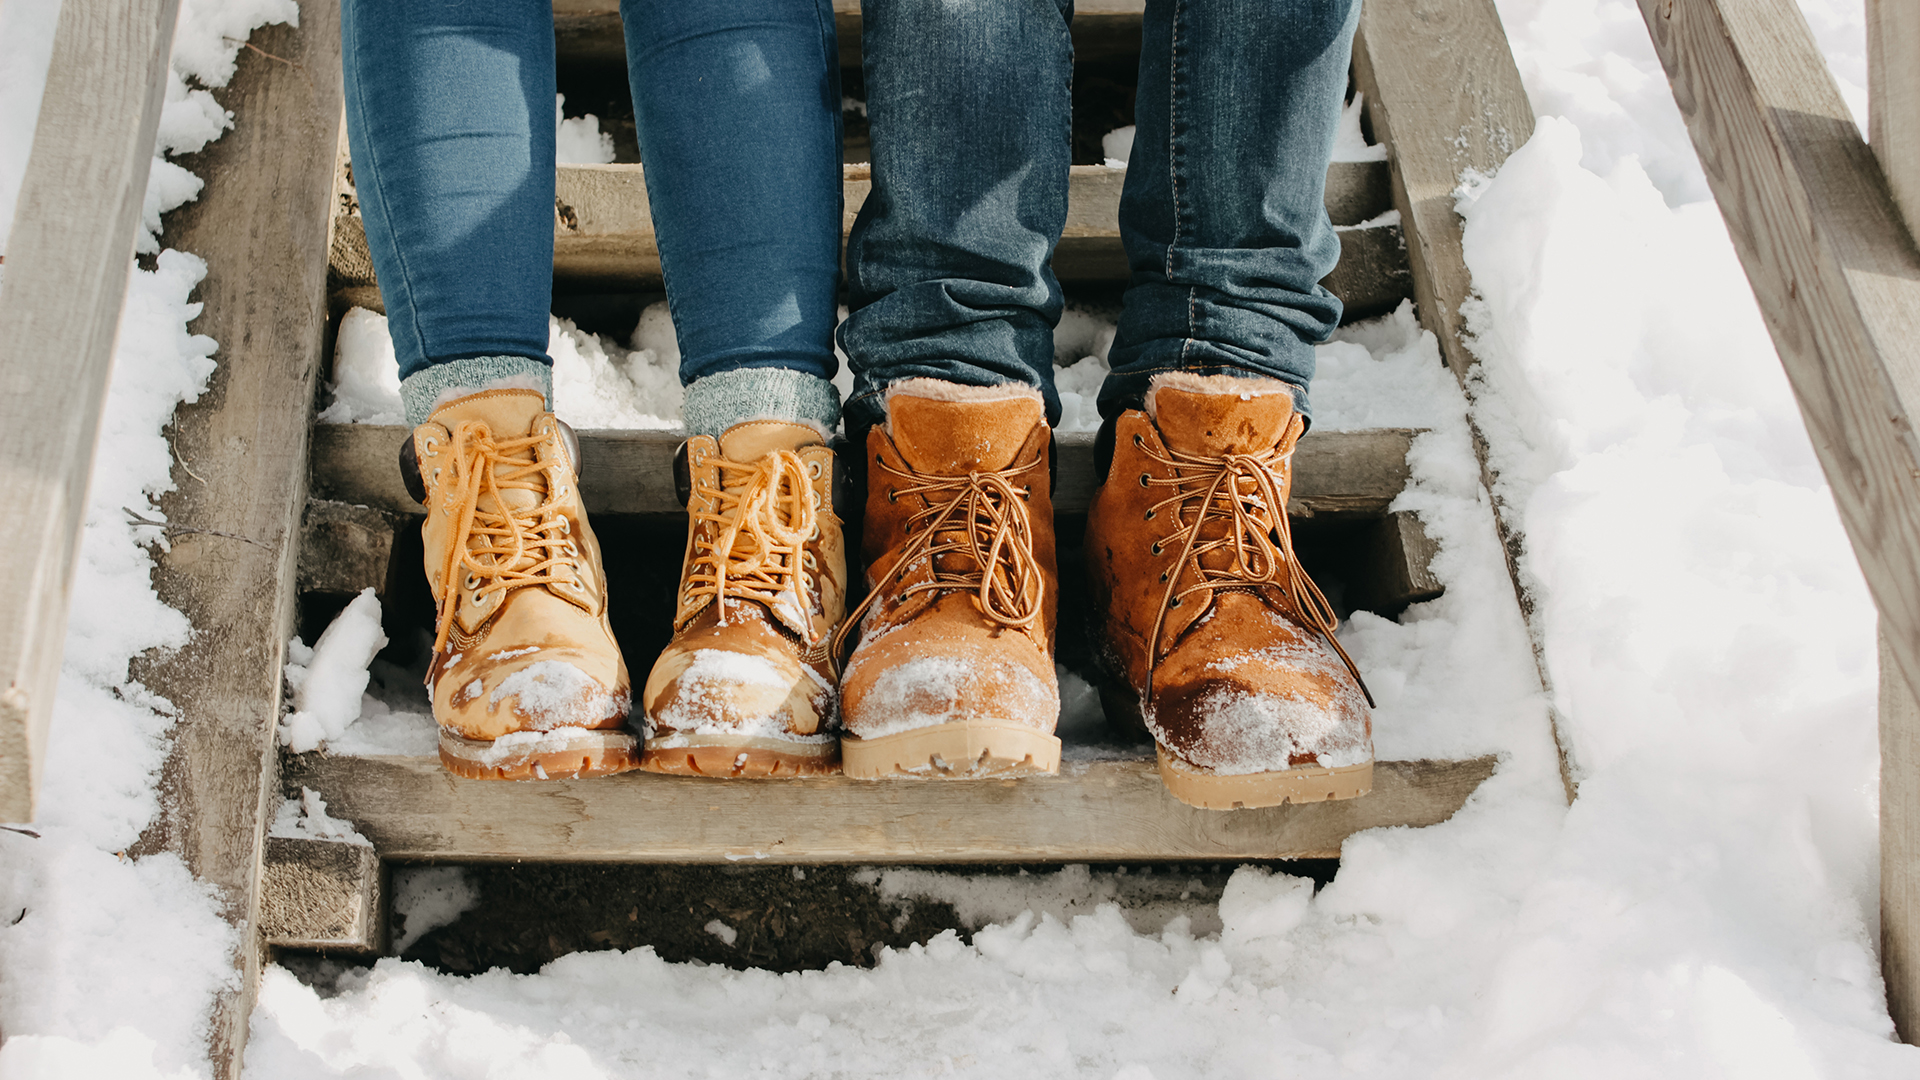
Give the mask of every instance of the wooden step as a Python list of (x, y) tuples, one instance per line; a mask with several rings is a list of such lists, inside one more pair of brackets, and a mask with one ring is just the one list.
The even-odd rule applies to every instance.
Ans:
[[(625, 55), (618, 0), (554, 0), (556, 51), (560, 64), (625, 64)], [(1138, 55), (1144, 0), (1077, 0), (1071, 26), (1075, 57), (1077, 61), (1106, 60)], [(859, 66), (862, 18), (859, 0), (832, 0), (841, 67)]]
[[(1408, 481), (1407, 453), (1417, 429), (1375, 429), (1359, 431), (1314, 431), (1302, 438), (1295, 453), (1290, 517), (1382, 518)], [(685, 434), (670, 431), (590, 430), (578, 432), (581, 451), (581, 492), (590, 514), (682, 514), (674, 487), (672, 459)], [(314, 498), (369, 507), (389, 514), (416, 515), (424, 510), (406, 491), (398, 470), (397, 455), (409, 432), (405, 427), (361, 424), (317, 424), (313, 427), (310, 490)], [(1068, 433), (1057, 437), (1056, 513), (1085, 514), (1094, 488), (1092, 433)]]
[[(662, 273), (641, 165), (560, 165), (556, 179), (555, 281), (576, 291), (615, 291), (659, 288)], [(1323, 283), (1346, 303), (1345, 322), (1384, 314), (1412, 295), (1412, 280), (1399, 224), (1357, 227), (1392, 210), (1391, 180), (1386, 162), (1338, 162), (1329, 167), (1325, 200), (1331, 220), (1341, 229), (1341, 262)], [(1071, 167), (1067, 221), (1052, 265), (1064, 282), (1125, 282), (1129, 274), (1118, 226), (1118, 209), (1125, 170), (1096, 165)], [(343, 214), (336, 222), (330, 276), (336, 310), (349, 303), (381, 310), (362, 223), (357, 214)], [(843, 238), (871, 189), (869, 165), (853, 163), (844, 167)]]
[(1493, 756), (1457, 761), (1377, 762), (1373, 793), (1357, 799), (1229, 812), (1195, 810), (1167, 795), (1151, 760), (1064, 762), (1060, 776), (984, 781), (861, 781), (843, 777), (766, 781), (705, 780), (637, 773), (592, 780), (517, 783), (458, 779), (443, 771), (436, 758), (346, 757), (318, 752), (284, 757), (284, 781), (290, 789), (311, 788), (325, 799), (329, 815), (352, 821), (383, 860), (469, 862), (493, 861), (858, 863), (1152, 861), (1335, 858), (1345, 838), (1367, 828), (1432, 825), (1450, 818), (1497, 764)]

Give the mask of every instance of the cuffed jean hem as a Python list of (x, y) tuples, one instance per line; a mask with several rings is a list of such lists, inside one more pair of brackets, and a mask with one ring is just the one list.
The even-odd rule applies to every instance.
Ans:
[(688, 434), (718, 436), (733, 425), (752, 420), (773, 420), (811, 424), (830, 435), (840, 422), (839, 393), (831, 382), (812, 373), (786, 368), (743, 368), (699, 378), (686, 387), (683, 408), (684, 423)]
[(436, 405), (466, 394), (509, 386), (540, 390), (552, 410), (552, 376), (550, 363), (523, 356), (499, 355), (464, 358), (431, 365), (404, 379), (400, 386), (408, 425), (417, 427), (429, 419)]
[(1097, 397), (1101, 417), (1109, 419), (1129, 408), (1143, 408), (1146, 394), (1154, 377), (1167, 372), (1182, 371), (1201, 376), (1226, 375), (1242, 378), (1269, 379), (1284, 383), (1292, 389), (1295, 409), (1305, 417), (1310, 428), (1313, 420), (1308, 381), (1296, 376), (1283, 376), (1275, 373), (1242, 366), (1221, 363), (1204, 365), (1168, 365), (1147, 370), (1133, 370), (1109, 373)]

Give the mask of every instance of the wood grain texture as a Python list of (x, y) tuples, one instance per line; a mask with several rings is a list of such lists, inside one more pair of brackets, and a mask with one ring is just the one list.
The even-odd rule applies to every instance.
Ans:
[(276, 25), (255, 32), (229, 87), (215, 95), (234, 115), (235, 129), (184, 164), (207, 181), (202, 194), (168, 220), (167, 242), (205, 257), (210, 270), (198, 293), (205, 310), (190, 328), (219, 342), (215, 375), (199, 402), (178, 409), (170, 436), (179, 490), (162, 501), (169, 521), (251, 537), (255, 544), (207, 534), (183, 534), (159, 558), (154, 584), (164, 600), (187, 614), (196, 630), (192, 643), (174, 654), (136, 667), (137, 677), (180, 709), (161, 783), (162, 809), (136, 850), (177, 852), (197, 877), (221, 890), (228, 919), (247, 930), (237, 961), (240, 988), (222, 1001), (210, 1027), (217, 1075), (236, 1078), (261, 959), (259, 887), (264, 825), (275, 784), (275, 728), (280, 715), (284, 647), (293, 627), (295, 562), (305, 493), (308, 428), (325, 324), (325, 283), (332, 169), (342, 105), (337, 0), (300, 0), (299, 29)]
[(1911, 1044), (1920, 1038), (1920, 705), (1900, 672), (1883, 629), (1879, 638), (1880, 674), (1880, 936), (1881, 958), (1889, 1011), (1902, 1040)]
[[(1365, 96), (1374, 139), (1388, 147), (1396, 209), (1400, 210), (1416, 306), (1422, 325), (1436, 335), (1443, 358), (1471, 400), (1475, 388), (1470, 375), (1477, 361), (1467, 345), (1461, 306), (1472, 288), (1462, 249), (1462, 221), (1454, 210), (1453, 193), (1468, 170), (1491, 174), (1533, 134), (1533, 113), (1492, 0), (1374, 0), (1363, 5), (1352, 61), (1356, 86)], [(1552, 683), (1531, 599), (1520, 571), (1525, 542), (1512, 509), (1493, 497), (1493, 509), (1516, 599), (1529, 626), (1537, 676), (1550, 703)], [(1577, 791), (1576, 769), (1558, 712), (1548, 704), (1565, 796), (1570, 804)], [(1485, 437), (1470, 411), (1469, 428), (1485, 489), (1496, 490)]]
[[(1878, 610), (1884, 646), (1883, 663), (1909, 686), (1920, 685), (1920, 444), (1913, 427), (1920, 396), (1920, 260), (1875, 155), (1862, 140), (1797, 7), (1787, 0), (1641, 0), (1642, 12), (1786, 372)], [(1920, 994), (1920, 976), (1908, 950), (1920, 932), (1920, 911), (1899, 895), (1881, 921), (1895, 946), (1884, 955), (1890, 999), (1909, 1015)], [(1898, 694), (1882, 716), (1883, 738), (1897, 755), (1909, 753), (1917, 721)], [(1919, 824), (1920, 807), (1898, 797), (1882, 807), (1882, 829), (1903, 845)], [(1895, 888), (1910, 868), (1894, 864)]]
[(1895, 201), (1907, 223), (1909, 234), (1920, 232), (1920, 7), (1911, 0), (1866, 0), (1870, 94), (1869, 137)]
[[(1295, 455), (1292, 497), (1288, 510), (1293, 516), (1379, 517), (1405, 486), (1409, 475), (1406, 457), (1415, 429), (1379, 429), (1363, 431), (1313, 431), (1301, 440)], [(581, 489), (588, 511), (598, 514), (677, 514), (683, 512), (672, 482), (672, 455), (685, 436), (678, 432), (590, 430), (579, 432), (582, 462)], [(399, 514), (422, 514), (422, 507), (408, 496), (398, 471), (397, 454), (408, 433), (404, 427), (354, 424), (323, 424), (313, 426), (312, 490), (314, 497)], [(1058, 436), (1055, 508), (1061, 514), (1085, 513), (1094, 487), (1091, 432)]]
[(1150, 760), (1067, 765), (1057, 777), (971, 782), (863, 781), (841, 777), (777, 782), (711, 781), (638, 773), (581, 782), (511, 783), (455, 779), (432, 758), (345, 758), (316, 753), (287, 758), (286, 780), (321, 793), (331, 815), (352, 821), (384, 859), (461, 861), (710, 862), (749, 860), (778, 863), (1047, 862), (1334, 857), (1347, 835), (1372, 827), (1434, 824), (1449, 818), (1495, 767), (1496, 758), (1377, 763), (1373, 794), (1354, 800), (1225, 813), (1187, 808), (1166, 793)]
[(0, 563), (0, 591), (9, 599), (0, 613), (0, 821), (32, 821), (65, 636), (69, 592), (108, 375), (164, 97), (167, 65), (180, 0), (68, 0), (61, 6), (44, 95), (7, 245), (4, 282), (0, 284), (0, 485), (9, 506), (0, 533), (8, 557)]
[[(626, 288), (659, 286), (661, 269), (642, 166), (636, 164), (560, 165), (556, 173), (555, 274), (559, 280)], [(1124, 281), (1129, 276), (1117, 222), (1124, 170), (1097, 166), (1073, 166), (1070, 173), (1068, 214), (1054, 260), (1056, 274), (1067, 281)], [(1397, 225), (1341, 231), (1342, 261), (1326, 281), (1330, 290), (1371, 313), (1389, 309), (1412, 288), (1406, 272), (1407, 253)], [(1356, 226), (1393, 209), (1391, 176), (1386, 162), (1340, 162), (1328, 167), (1325, 202), (1331, 220), (1338, 226)], [(334, 228), (329, 286), (336, 291), (376, 284), (362, 222), (357, 214), (343, 213)], [(870, 167), (862, 163), (844, 166), (843, 238), (871, 190)]]
[(356, 844), (269, 836), (265, 842), (261, 910), (261, 934), (269, 946), (355, 955), (378, 955), (385, 950), (385, 889), (382, 863), (371, 847)]

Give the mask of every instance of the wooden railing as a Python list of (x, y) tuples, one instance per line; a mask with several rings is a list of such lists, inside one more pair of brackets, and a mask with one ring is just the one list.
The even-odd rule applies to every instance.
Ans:
[(1640, 0), (1641, 10), (1776, 346), (1878, 610), (1882, 641), (1882, 953), (1890, 1010), (1904, 1039), (1920, 1037), (1920, 715), (1909, 687), (1920, 686), (1920, 385), (1920, 257), (1908, 226), (1920, 209), (1920, 81), (1911, 60), (1920, 53), (1920, 11), (1908, 0), (1868, 0), (1875, 148), (1863, 141), (1799, 10), (1791, 0)]
[(6, 502), (0, 522), (0, 720), (0, 821), (32, 820), (63, 647), (72, 572), (85, 513), (87, 488), (126, 284), (152, 160), (179, 0), (65, 0), (60, 13), (43, 102), (13, 221), (0, 293), (0, 490)]

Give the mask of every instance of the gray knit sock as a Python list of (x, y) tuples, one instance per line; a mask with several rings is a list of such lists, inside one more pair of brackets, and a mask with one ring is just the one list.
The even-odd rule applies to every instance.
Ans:
[(552, 410), (552, 375), (550, 365), (524, 356), (500, 355), (467, 358), (436, 364), (415, 373), (401, 382), (401, 393), (409, 426), (417, 426), (427, 421), (438, 406), (462, 396), (491, 389), (515, 388), (540, 390), (546, 398), (548, 410)]
[(701, 378), (686, 387), (683, 410), (684, 424), (689, 434), (717, 436), (740, 422), (765, 419), (811, 424), (830, 434), (839, 424), (840, 401), (833, 383), (807, 372), (781, 368), (748, 368), (725, 372)]

